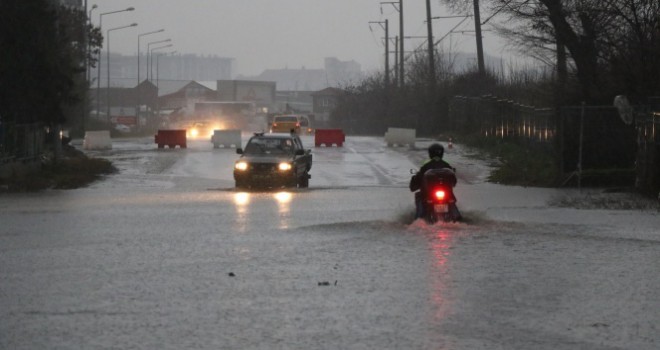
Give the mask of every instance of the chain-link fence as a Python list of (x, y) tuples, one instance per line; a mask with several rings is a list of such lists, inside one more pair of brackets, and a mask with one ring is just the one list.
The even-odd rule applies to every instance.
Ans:
[(590, 178), (590, 184), (634, 184), (634, 174), (636, 151), (636, 136), (635, 125), (625, 123), (620, 117), (617, 109), (610, 106), (584, 106), (561, 107), (560, 112), (560, 128), (558, 144), (562, 173), (577, 176), (580, 182), (584, 176)]
[[(635, 177), (635, 162), (637, 155), (637, 132), (634, 124), (626, 124), (620, 117), (617, 109), (610, 106), (583, 106), (563, 107), (558, 110), (528, 106), (490, 96), (476, 97), (457, 96), (451, 99), (449, 105), (449, 118), (452, 129), (464, 134), (478, 134), (483, 137), (500, 139), (527, 147), (538, 146), (534, 148), (551, 152), (557, 157), (558, 171), (563, 175), (565, 183), (573, 179), (579, 182), (584, 178), (589, 178), (589, 184), (628, 184), (633, 185)], [(652, 167), (658, 168), (656, 160)]]

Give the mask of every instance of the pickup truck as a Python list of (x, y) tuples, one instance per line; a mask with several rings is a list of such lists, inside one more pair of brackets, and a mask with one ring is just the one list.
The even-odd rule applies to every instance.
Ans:
[(235, 162), (234, 174), (236, 188), (270, 188), (291, 187), (308, 188), (310, 176), (309, 172), (312, 165), (312, 158), (311, 150), (304, 148), (300, 139), (296, 134), (278, 133), (265, 134), (257, 133), (247, 141), (245, 149), (237, 148), (236, 152), (242, 156)]

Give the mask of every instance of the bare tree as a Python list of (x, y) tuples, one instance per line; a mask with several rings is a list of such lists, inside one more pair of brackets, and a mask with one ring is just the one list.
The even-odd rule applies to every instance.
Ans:
[[(491, 10), (508, 16), (507, 25), (498, 27), (501, 34), (508, 38), (521, 49), (543, 62), (556, 65), (560, 81), (562, 72), (567, 70), (563, 60), (565, 46), (572, 67), (580, 84), (582, 99), (589, 101), (603, 101), (609, 99), (615, 86), (630, 93), (648, 93), (657, 87), (657, 66), (651, 58), (658, 53), (658, 23), (660, 16), (660, 2), (645, 0), (491, 0)], [(619, 78), (628, 77), (628, 82), (613, 80), (611, 75), (605, 76), (604, 72), (619, 72)]]

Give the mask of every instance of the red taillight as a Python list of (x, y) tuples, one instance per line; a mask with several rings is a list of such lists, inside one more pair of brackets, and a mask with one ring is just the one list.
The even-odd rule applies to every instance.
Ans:
[(435, 198), (438, 200), (444, 200), (446, 195), (446, 194), (444, 190), (439, 190), (435, 191)]
[(273, 123), (273, 127), (276, 127), (277, 125), (277, 123)]
[(296, 127), (300, 127), (300, 123), (296, 123)]

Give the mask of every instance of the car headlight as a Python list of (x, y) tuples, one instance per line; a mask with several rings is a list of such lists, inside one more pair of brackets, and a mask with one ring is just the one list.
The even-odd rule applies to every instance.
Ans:
[(292, 166), (290, 163), (287, 163), (283, 162), (278, 164), (280, 165), (278, 166), (279, 170), (284, 171), (286, 171), (291, 170)]
[(193, 129), (190, 131), (191, 137), (197, 137), (199, 133), (200, 132), (196, 129)]
[(235, 165), (235, 169), (237, 170), (244, 171), (248, 169), (248, 163), (246, 162), (240, 161), (242, 162), (237, 162)]

